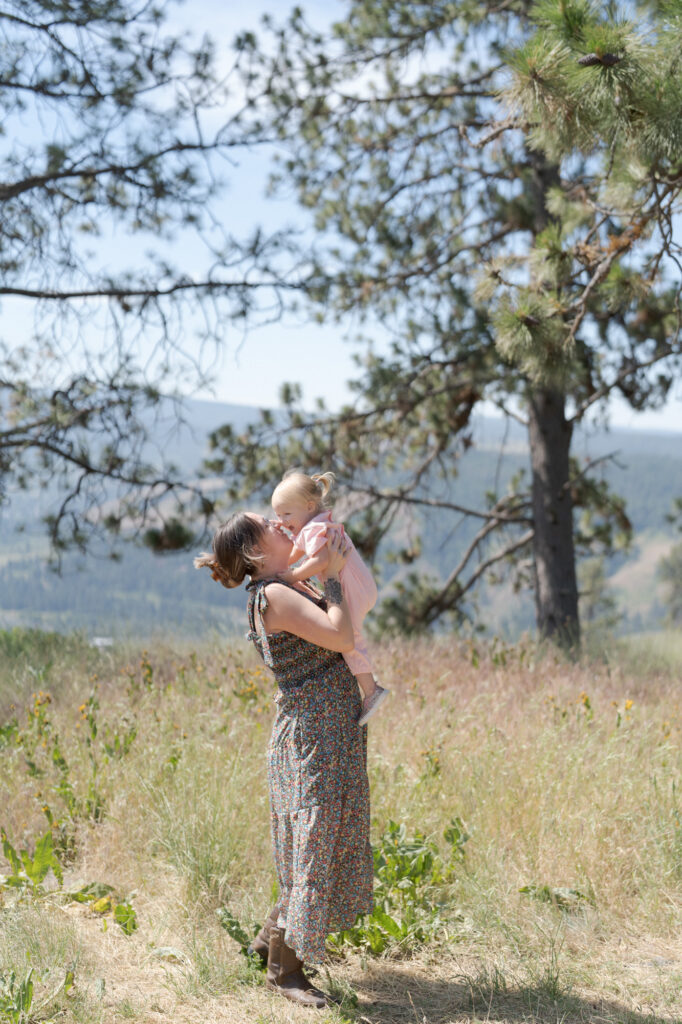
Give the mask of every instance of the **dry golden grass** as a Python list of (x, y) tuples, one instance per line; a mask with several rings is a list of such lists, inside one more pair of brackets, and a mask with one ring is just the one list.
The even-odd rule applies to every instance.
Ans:
[[(682, 833), (679, 677), (662, 661), (647, 668), (631, 654), (612, 664), (573, 664), (531, 645), (480, 650), (444, 639), (386, 643), (376, 652), (380, 675), (394, 690), (393, 699), (369, 727), (373, 836), (379, 838), (389, 818), (432, 836), (446, 854), (443, 830), (455, 815), (464, 819), (470, 834), (463, 862), (441, 893), (444, 929), (432, 943), (373, 959), (352, 951), (323, 967), (345, 1002), (316, 1016), (271, 995), (218, 922), (214, 909), (225, 904), (247, 927), (263, 917), (273, 893), (264, 756), (272, 710), (270, 681), (252, 653), (237, 643), (191, 652), (113, 652), (95, 655), (83, 646), (7, 659), (0, 677), (1, 724), (17, 714), (18, 736), (6, 728), (0, 752), (0, 821), (15, 846), (30, 849), (46, 829), (46, 804), (76, 845), (65, 870), (64, 892), (95, 881), (108, 883), (137, 911), (138, 929), (128, 937), (112, 920), (53, 891), (35, 898), (0, 892), (0, 974), (35, 967), (38, 995), (51, 990), (68, 965), (75, 965), (76, 987), (50, 1007), (65, 1024), (304, 1021), (437, 1024), (463, 1021), (646, 1023), (682, 1020)], [(528, 885), (581, 892), (567, 910), (518, 891)], [(73, 792), (71, 816), (57, 788), (64, 774), (52, 758), (56, 743), (66, 763)], [(86, 811), (93, 756), (98, 765), (94, 782), (104, 809), (100, 822)], [(113, 747), (136, 728), (128, 751), (117, 755)]]

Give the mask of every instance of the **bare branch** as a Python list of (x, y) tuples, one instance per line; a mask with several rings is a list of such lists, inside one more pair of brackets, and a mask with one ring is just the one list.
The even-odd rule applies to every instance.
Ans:
[(458, 577), (465, 567), (471, 556), (481, 542), (490, 532), (491, 526), (486, 526), (479, 532), (460, 562), (450, 575), (436, 597), (429, 601), (421, 611), (425, 622), (434, 622), (450, 605), (448, 598), (448, 593), (457, 583), (456, 592), (458, 602), (465, 593), (471, 590), (484, 573), (494, 565), (514, 554), (531, 543), (534, 536), (534, 530), (529, 530), (503, 548), (492, 554), (481, 562), (464, 584), (458, 584)]
[[(514, 496), (497, 503), (492, 510), (486, 511), (461, 505), (454, 502), (417, 496), (404, 491), (388, 491), (361, 485), (353, 488), (356, 493), (361, 493), (378, 500), (398, 502), (407, 505), (413, 505), (428, 508), (434, 508), (452, 511), (474, 518), (481, 519), (494, 525), (528, 523), (532, 521), (530, 517), (504, 511), (504, 503), (508, 500), (510, 504), (517, 498)], [(530, 506), (530, 500), (519, 500), (518, 505), (518, 512)]]

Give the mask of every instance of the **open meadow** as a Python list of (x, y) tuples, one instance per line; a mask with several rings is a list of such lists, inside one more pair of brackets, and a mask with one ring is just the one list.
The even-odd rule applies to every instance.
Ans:
[(86, 1024), (310, 1021), (427, 1024), (480, 1021), (637, 1023), (682, 1020), (682, 715), (679, 686), (682, 645), (672, 634), (620, 648), (607, 660), (573, 664), (528, 642), (509, 648), (441, 637), (420, 641), (386, 641), (376, 650), (380, 677), (395, 693), (368, 729), (377, 904), (374, 916), (333, 941), (317, 981), (341, 999), (340, 1007), (322, 1011), (301, 1010), (265, 990), (262, 974), (239, 949), (269, 908), (274, 888), (264, 754), (274, 705), (271, 679), (244, 643), (216, 641), (193, 651), (159, 643), (149, 650), (94, 650), (83, 638), (14, 631), (0, 634), (0, 810), (4, 855), (0, 863), (0, 1022), (44, 1020)]

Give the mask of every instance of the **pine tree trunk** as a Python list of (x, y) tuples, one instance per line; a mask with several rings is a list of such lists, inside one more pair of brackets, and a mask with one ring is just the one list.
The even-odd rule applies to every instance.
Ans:
[(563, 647), (577, 647), (580, 638), (571, 493), (569, 483), (569, 456), (572, 428), (565, 418), (564, 395), (551, 389), (538, 389), (529, 396), (529, 437), (532, 471), (532, 500), (533, 506), (536, 621), (540, 636), (557, 640)]
[[(558, 389), (533, 387), (529, 391), (529, 438), (532, 472), (532, 500), (533, 504), (536, 623), (540, 636), (553, 639), (566, 648), (578, 647), (580, 637), (572, 507), (569, 480), (569, 457), (572, 429), (565, 416), (565, 395)], [(551, 220), (546, 201), (549, 190), (560, 185), (559, 168), (538, 151), (527, 151), (528, 163), (531, 172), (528, 187), (533, 213), (532, 235), (536, 236), (547, 227)]]

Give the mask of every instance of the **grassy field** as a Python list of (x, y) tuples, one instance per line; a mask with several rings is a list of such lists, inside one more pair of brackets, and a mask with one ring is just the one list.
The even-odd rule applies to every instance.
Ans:
[(344, 998), (341, 1007), (318, 1012), (297, 1009), (264, 989), (262, 974), (246, 961), (233, 937), (238, 923), (249, 934), (271, 904), (274, 882), (269, 843), (265, 751), (273, 708), (271, 681), (247, 647), (214, 645), (194, 652), (156, 644), (153, 650), (92, 650), (84, 640), (15, 632), (0, 634), (0, 824), (6, 833), (0, 916), (0, 1021), (20, 1024), (32, 1020), (153, 1024), (303, 1021), (438, 1024), (460, 1021), (639, 1023), (682, 1020), (682, 829), (679, 668), (682, 662), (680, 637), (656, 635), (624, 646), (599, 663), (572, 664), (529, 643), (507, 648), (446, 640), (385, 644), (376, 651), (381, 677), (395, 691), (392, 701), (370, 726), (369, 763), (380, 914), (336, 941), (318, 981)]

